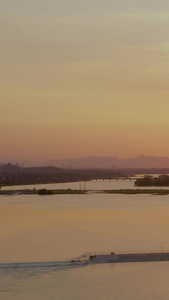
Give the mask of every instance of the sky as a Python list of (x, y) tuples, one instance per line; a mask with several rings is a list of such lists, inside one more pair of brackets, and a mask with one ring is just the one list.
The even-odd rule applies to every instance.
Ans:
[(169, 141), (168, 137), (169, 119), (169, 4), (168, 0), (84, 0), (0, 0), (0, 63), (1, 67), (0, 78), (1, 97), (0, 102), (0, 161), (47, 160), (58, 158), (73, 158), (93, 155), (102, 156), (116, 156), (120, 158), (126, 158), (141, 155), (169, 156)]

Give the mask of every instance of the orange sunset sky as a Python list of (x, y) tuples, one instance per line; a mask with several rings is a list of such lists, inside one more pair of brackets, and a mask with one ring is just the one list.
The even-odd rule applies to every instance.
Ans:
[(1, 68), (0, 129), (1, 144), (0, 151), (0, 161), (41, 160), (59, 158), (71, 158), (91, 155), (106, 156), (116, 156), (124, 158), (142, 155), (169, 156), (169, 141), (168, 137), (169, 121), (169, 0), (163, 0), (117, 0), (64, 0), (60, 1), (52, 0), (0, 0), (0, 37), (1, 43), (0, 52)]

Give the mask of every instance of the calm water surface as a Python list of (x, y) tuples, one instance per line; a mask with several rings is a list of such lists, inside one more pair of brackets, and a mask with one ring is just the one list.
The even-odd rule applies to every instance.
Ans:
[[(101, 180), (94, 181), (96, 180), (84, 182), (74, 182), (62, 183), (42, 184), (26, 185), (1, 187), (3, 190), (7, 190), (11, 189), (15, 190), (22, 189), (34, 189), (32, 188), (40, 189), (44, 188), (49, 189), (82, 189), (84, 188), (88, 190), (102, 190), (121, 189), (138, 189), (136, 188), (143, 189), (159, 189), (159, 187), (136, 187), (134, 184), (135, 183), (135, 179), (130, 180), (132, 181), (128, 180), (103, 180), (105, 181)], [(162, 189), (168, 189), (168, 187), (160, 187)]]
[(168, 299), (169, 289), (168, 281), (169, 275), (169, 262), (111, 264), (91, 265), (69, 263), (71, 259), (79, 257), (85, 252), (96, 251), (128, 251), (169, 249), (169, 196), (141, 195), (117, 195), (89, 194), (87, 195), (58, 195), (46, 196), (30, 195), (0, 196), (0, 243), (1, 247), (0, 266), (0, 299), (9, 300), (62, 299), (60, 300), (91, 299)]

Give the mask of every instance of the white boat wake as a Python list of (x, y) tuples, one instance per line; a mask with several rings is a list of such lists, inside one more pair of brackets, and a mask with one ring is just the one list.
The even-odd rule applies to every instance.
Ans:
[(0, 270), (27, 270), (46, 269), (65, 269), (72, 268), (83, 267), (89, 264), (90, 263), (88, 259), (86, 259), (85, 255), (80, 256), (80, 257), (65, 261), (58, 261), (40, 262), (28, 262), (10, 263), (1, 263), (0, 266)]

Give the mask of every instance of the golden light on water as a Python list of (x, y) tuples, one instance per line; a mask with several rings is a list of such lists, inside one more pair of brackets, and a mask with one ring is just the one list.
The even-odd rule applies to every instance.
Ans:
[(16, 204), (12, 205), (10, 197), (0, 197), (4, 202), (1, 201), (0, 220), (1, 262), (45, 261), (66, 259), (75, 257), (89, 251), (132, 250), (158, 250), (162, 243), (164, 247), (168, 247), (167, 241), (169, 224), (168, 217), (168, 209), (165, 196), (160, 200), (155, 203), (157, 196), (146, 195), (142, 200), (139, 195), (130, 197), (125, 195), (118, 199), (119, 196), (113, 196), (103, 195), (96, 200), (93, 200), (93, 195), (84, 196), (80, 195), (78, 200), (68, 196), (58, 197), (60, 196), (40, 198), (36, 196), (27, 196), (22, 199), (21, 195), (12, 197)]

